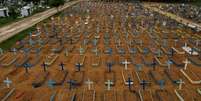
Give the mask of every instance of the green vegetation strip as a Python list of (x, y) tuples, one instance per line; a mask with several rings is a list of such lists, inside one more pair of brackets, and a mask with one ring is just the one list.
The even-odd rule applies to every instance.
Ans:
[(192, 2), (192, 4), (197, 6), (200, 7), (201, 7), (201, 0), (196, 0)]
[(13, 22), (19, 21), (21, 18), (14, 19), (13, 17), (7, 17), (3, 18), (0, 18), (0, 27), (2, 27), (12, 23)]
[[(0, 44), (0, 48), (4, 50), (8, 50), (9, 49), (14, 45), (15, 45), (16, 42), (25, 38), (29, 33), (35, 31), (33, 30), (37, 30), (35, 28), (37, 27), (35, 26), (32, 27), (27, 29), (19, 33), (5, 41), (1, 43)], [(54, 17), (59, 16), (63, 16), (63, 13), (61, 12), (56, 13), (54, 16), (53, 14)], [(50, 19), (51, 17), (48, 18), (40, 22), (47, 23)]]
[(27, 36), (29, 32), (31, 32), (35, 30), (35, 26), (33, 27), (32, 27), (21, 32), (12, 37), (5, 41), (1, 43), (0, 44), (0, 48), (2, 48), (4, 50), (8, 50), (9, 49), (14, 45), (15, 45), (16, 42), (23, 39)]

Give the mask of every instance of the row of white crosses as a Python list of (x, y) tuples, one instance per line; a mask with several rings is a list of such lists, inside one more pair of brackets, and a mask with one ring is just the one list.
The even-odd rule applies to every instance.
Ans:
[[(93, 87), (94, 82), (89, 79), (84, 83), (87, 85), (88, 85), (88, 90), (91, 90)], [(111, 86), (115, 84), (110, 80), (106, 80), (108, 81), (104, 83), (107, 85), (107, 90), (111, 90)]]
[[(183, 89), (182, 88), (182, 84), (184, 84), (184, 82), (181, 78), (177, 83), (179, 84), (179, 90)], [(126, 59), (124, 62), (121, 63), (125, 65), (125, 70), (129, 69), (128, 68), (128, 65), (132, 62), (128, 62)], [(109, 81), (105, 83), (108, 85), (108, 90), (112, 89), (111, 88), (111, 85), (114, 83), (112, 82), (109, 80), (107, 80)], [(186, 70), (187, 66), (190, 62), (189, 62), (187, 58), (184, 62), (185, 63), (184, 70)], [(170, 69), (170, 65), (171, 65), (170, 61), (168, 61), (168, 69)]]
[[(129, 63), (126, 59), (124, 62), (121, 63), (125, 65), (125, 70), (129, 69), (128, 68), (128, 65), (132, 63), (130, 61)], [(186, 59), (186, 60), (182, 62), (185, 64), (184, 69), (185, 71), (187, 69), (187, 65), (191, 62), (187, 60), (189, 59)], [(170, 66), (171, 64), (169, 60), (167, 64), (168, 64), (168, 69), (170, 69)]]
[[(91, 90), (93, 86), (94, 82), (89, 79), (84, 83), (88, 85), (88, 90)], [(108, 81), (104, 83), (107, 85), (107, 90), (111, 90), (111, 86), (115, 84), (110, 80), (106, 80)], [(8, 76), (5, 81), (4, 79), (4, 83), (6, 84), (7, 88), (10, 88), (10, 83), (11, 85), (12, 81), (8, 79)], [(182, 88), (182, 84), (184, 84), (184, 82), (181, 78), (177, 83), (179, 83), (179, 90), (183, 89)]]

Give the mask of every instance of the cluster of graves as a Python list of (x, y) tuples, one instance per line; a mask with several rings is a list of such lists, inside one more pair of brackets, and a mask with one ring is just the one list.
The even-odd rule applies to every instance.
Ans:
[(161, 9), (168, 12), (178, 15), (184, 18), (186, 18), (198, 23), (201, 23), (201, 7), (192, 5), (190, 4), (164, 4), (160, 6), (157, 6), (161, 8), (159, 9)]
[(3, 101), (44, 101), (48, 100), (53, 101), (179, 101), (198, 101), (201, 97), (201, 49), (201, 36), (189, 28), (148, 9), (143, 8), (142, 3), (113, 3), (101, 2), (83, 1), (65, 10), (61, 15), (52, 17), (45, 21), (38, 24), (35, 32), (30, 32), (26, 38), (17, 42), (9, 51), (0, 50), (0, 98)]

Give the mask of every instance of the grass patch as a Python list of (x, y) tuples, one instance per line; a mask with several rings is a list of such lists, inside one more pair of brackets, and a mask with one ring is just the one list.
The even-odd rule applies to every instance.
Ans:
[(195, 0), (197, 1), (193, 1), (192, 4), (197, 6), (200, 7), (201, 7), (201, 0)]
[(2, 48), (4, 50), (8, 50), (9, 49), (14, 45), (15, 45), (16, 42), (23, 39), (27, 36), (29, 32), (31, 32), (35, 30), (35, 26), (30, 28), (29, 28), (19, 33), (12, 37), (1, 43), (0, 44), (0, 48)]
[(19, 18), (17, 18), (15, 19), (11, 17), (4, 17), (6, 18), (1, 17), (0, 20), (0, 27), (7, 25), (13, 22), (15, 22), (19, 20), (21, 19)]

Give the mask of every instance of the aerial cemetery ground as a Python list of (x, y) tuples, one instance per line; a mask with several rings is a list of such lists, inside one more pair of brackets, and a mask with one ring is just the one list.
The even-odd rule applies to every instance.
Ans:
[(109, 2), (103, 2), (83, 1), (78, 3), (58, 14), (36, 25), (35, 31), (28, 33), (27, 37), (19, 41), (9, 50), (0, 51), (0, 98), (3, 101), (88, 101), (199, 101), (201, 98), (201, 50), (200, 34), (194, 30), (171, 19), (158, 13), (143, 7), (143, 3)]

